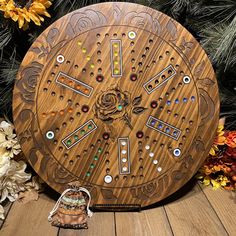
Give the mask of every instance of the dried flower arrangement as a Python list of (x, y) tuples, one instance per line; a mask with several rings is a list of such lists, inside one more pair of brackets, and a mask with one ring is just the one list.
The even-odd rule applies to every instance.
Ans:
[(221, 187), (228, 190), (236, 190), (236, 131), (224, 131), (224, 120), (220, 120), (220, 123), (218, 127), (217, 134), (211, 149), (209, 155), (204, 164), (200, 169), (198, 175), (197, 173), (197, 178), (205, 185), (212, 185), (213, 189), (217, 189)]
[(27, 165), (23, 160), (17, 161), (16, 158), (21, 151), (20, 145), (14, 132), (14, 126), (9, 122), (3, 120), (0, 124), (0, 215), (0, 219), (4, 219), (4, 210), (2, 205), (1, 205), (4, 201), (8, 200), (12, 202), (20, 198), (22, 201), (26, 201), (29, 199), (37, 199), (38, 197), (37, 191), (40, 189), (40, 184), (38, 180), (38, 177), (34, 176), (33, 179), (31, 174), (26, 172)]

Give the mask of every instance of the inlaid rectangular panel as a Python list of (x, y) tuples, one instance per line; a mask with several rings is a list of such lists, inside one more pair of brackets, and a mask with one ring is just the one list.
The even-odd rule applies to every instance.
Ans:
[(172, 65), (170, 65), (164, 69), (159, 73), (157, 74), (145, 83), (143, 86), (147, 93), (150, 94), (160, 87), (164, 84), (166, 83), (176, 75), (176, 71)]
[(146, 124), (146, 126), (159, 132), (165, 135), (170, 137), (175, 140), (178, 140), (181, 134), (181, 130), (159, 119), (152, 116), (149, 116), (149, 118)]
[(120, 40), (112, 40), (110, 41), (111, 55), (111, 67), (112, 77), (118, 77), (122, 76), (122, 57), (122, 41)]
[(122, 174), (130, 174), (130, 147), (129, 138), (127, 137), (121, 137), (123, 138), (118, 138), (118, 155), (119, 161), (119, 173)]
[(62, 142), (67, 149), (70, 149), (81, 141), (94, 131), (97, 129), (97, 125), (95, 124), (93, 120), (90, 120), (88, 121), (78, 128), (73, 132), (67, 136), (67, 137), (62, 140)]
[(86, 97), (90, 97), (93, 91), (93, 87), (92, 87), (85, 83), (70, 76), (60, 71), (56, 79), (56, 83), (57, 83), (69, 89)]

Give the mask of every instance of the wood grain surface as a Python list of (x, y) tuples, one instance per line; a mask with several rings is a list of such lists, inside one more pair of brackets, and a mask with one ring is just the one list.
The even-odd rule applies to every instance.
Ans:
[(110, 212), (95, 212), (94, 216), (88, 221), (88, 230), (79, 230), (65, 229), (53, 227), (47, 221), (48, 214), (55, 203), (45, 194), (41, 194), (38, 201), (25, 204), (15, 202), (6, 216), (6, 218), (0, 231), (0, 235), (7, 236), (36, 236), (40, 235), (55, 236), (83, 236), (88, 235), (105, 236), (121, 236), (125, 235), (134, 236), (167, 236), (171, 235), (180, 236), (184, 235), (189, 236), (195, 236), (204, 235), (211, 236), (226, 235), (235, 236), (235, 226), (236, 206), (234, 193), (223, 190), (213, 191), (211, 187), (201, 188), (196, 184), (189, 184), (160, 204), (154, 209), (146, 209), (138, 213), (136, 212), (116, 213)]
[(206, 235), (204, 236), (211, 235), (215, 235), (219, 236), (228, 235), (227, 232), (222, 224), (215, 211), (207, 201), (206, 202), (205, 196), (197, 184), (192, 190), (192, 191), (187, 194), (182, 198), (169, 204), (165, 207), (174, 235)]
[(172, 230), (169, 223), (168, 218), (163, 207), (158, 207), (158, 208), (147, 210), (138, 213), (128, 212), (130, 213), (125, 212), (115, 214), (117, 231), (117, 235), (133, 235), (142, 236), (157, 235), (157, 231), (159, 236), (160, 235), (165, 235), (169, 236), (172, 235)]
[(218, 122), (219, 106), (218, 88), (213, 69), (207, 55), (191, 34), (177, 22), (162, 13), (143, 6), (129, 3), (103, 3), (82, 8), (63, 17), (46, 29), (32, 45), (22, 63), (15, 83), (13, 105), (14, 121), (18, 137), (24, 153), (35, 170), (48, 184), (58, 192), (62, 192), (70, 181), (78, 180), (92, 193), (92, 207), (113, 210), (122, 210), (137, 209), (158, 202), (177, 190), (189, 180), (201, 165), (209, 151)]
[(214, 194), (211, 189), (203, 186), (200, 186), (207, 199), (208, 199), (212, 207), (215, 211), (225, 228), (229, 235), (234, 235), (235, 233), (235, 225), (233, 225), (234, 219), (236, 215), (236, 193), (232, 191), (227, 191), (220, 189), (218, 191), (214, 191)]
[(15, 202), (10, 211), (7, 217), (1, 230), (1, 235), (28, 235), (26, 236), (32, 235), (39, 236), (52, 235), (56, 235), (57, 231), (57, 228), (51, 227), (47, 220), (47, 216), (49, 212), (50, 212), (54, 205), (54, 201), (45, 195), (41, 195), (38, 201), (30, 202), (26, 204), (22, 204), (19, 202)]

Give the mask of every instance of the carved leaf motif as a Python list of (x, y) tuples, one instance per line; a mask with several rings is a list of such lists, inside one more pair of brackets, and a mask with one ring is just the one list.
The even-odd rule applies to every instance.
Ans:
[(57, 28), (54, 28), (50, 30), (46, 38), (47, 41), (52, 47), (58, 37), (59, 31)]
[(36, 165), (37, 161), (38, 163), (39, 158), (38, 153), (38, 149), (36, 148), (32, 148), (30, 151), (29, 156), (29, 160), (30, 162), (33, 166)]
[(207, 92), (204, 90), (200, 88), (199, 90), (200, 98), (200, 108), (201, 120), (202, 118), (201, 123), (205, 123), (212, 119), (213, 115), (214, 117), (216, 107), (214, 102)]
[(139, 96), (134, 98), (132, 104), (134, 106), (140, 105), (140, 104), (142, 100), (142, 95)]
[(44, 57), (45, 57), (46, 54), (43, 53), (37, 56), (39, 57), (37, 58), (42, 59)]
[(53, 47), (52, 50), (47, 53), (48, 59), (49, 61), (51, 57), (52, 59), (58, 51), (65, 45), (66, 41), (64, 40), (60, 42)]
[(113, 200), (111, 199), (116, 199), (118, 198), (114, 195), (112, 190), (108, 189), (101, 189), (101, 192), (104, 199), (108, 199)]
[(143, 113), (143, 111), (144, 113), (147, 108), (141, 107), (134, 107), (132, 111), (133, 113), (134, 114), (139, 115)]
[(69, 22), (66, 28), (66, 32), (69, 37), (73, 37), (75, 33), (74, 32), (74, 31), (72, 26)]
[(122, 12), (118, 5), (116, 4), (115, 3), (114, 10), (114, 17), (116, 21), (119, 21), (121, 18)]
[(185, 51), (185, 47), (189, 49), (191, 49), (193, 46), (193, 42), (189, 41), (189, 42), (185, 40), (187, 39), (183, 38), (182, 41), (182, 45), (184, 48)]
[(200, 152), (201, 151), (205, 151), (205, 147), (203, 142), (200, 140), (196, 140), (195, 145), (196, 143), (196, 150)]
[[(75, 180), (75, 177), (70, 174), (65, 168), (61, 166), (60, 167), (58, 163), (54, 162), (53, 162), (50, 167), (50, 172), (48, 167), (47, 171), (48, 179), (50, 179), (50, 180), (60, 184), (66, 184)], [(50, 161), (52, 162), (51, 159)]]
[(205, 62), (203, 59), (203, 61), (199, 63), (196, 67), (194, 71), (194, 75), (195, 77), (199, 77), (202, 73), (205, 66)]
[(108, 118), (110, 119), (102, 120), (107, 124), (112, 124), (113, 122), (113, 118)]
[(162, 30), (160, 22), (159, 23), (158, 19), (155, 18), (153, 21), (153, 30), (156, 34), (157, 32), (158, 37), (160, 35)]
[(209, 78), (205, 78), (203, 79), (199, 79), (198, 82), (199, 83), (203, 86), (212, 86), (216, 83)]
[(195, 62), (196, 61), (195, 58), (191, 58), (190, 60), (190, 64), (193, 65)]
[(172, 40), (176, 40), (177, 38), (177, 28), (173, 21), (171, 20), (167, 23), (166, 28), (169, 33), (170, 33)]
[(29, 50), (32, 51), (37, 54), (41, 53), (41, 52), (40, 48), (36, 47), (33, 48)]
[(26, 131), (19, 133), (18, 136), (19, 143), (22, 145), (26, 142), (28, 141), (29, 142), (31, 138), (31, 135), (29, 130), (26, 130)]
[(181, 171), (182, 170), (177, 170), (172, 172), (172, 177), (175, 181), (179, 181), (185, 177), (186, 173)]

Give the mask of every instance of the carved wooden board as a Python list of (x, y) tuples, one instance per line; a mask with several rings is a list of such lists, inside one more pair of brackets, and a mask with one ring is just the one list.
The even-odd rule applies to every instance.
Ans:
[(18, 137), (28, 161), (39, 175), (53, 188), (59, 192), (63, 191), (69, 182), (78, 180), (91, 191), (93, 207), (121, 210), (147, 206), (161, 200), (177, 190), (189, 180), (202, 164), (209, 151), (218, 122), (219, 105), (218, 88), (213, 69), (207, 56), (199, 44), (188, 31), (175, 21), (162, 13), (143, 6), (129, 3), (104, 3), (83, 8), (69, 14), (58, 20), (42, 33), (30, 48), (21, 65), (14, 90), (14, 120)]

